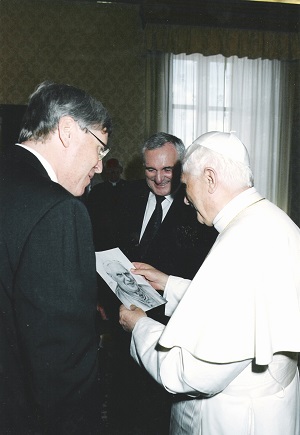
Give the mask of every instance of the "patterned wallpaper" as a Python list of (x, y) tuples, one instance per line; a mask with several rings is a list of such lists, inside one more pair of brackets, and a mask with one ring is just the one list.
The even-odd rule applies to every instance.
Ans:
[(142, 174), (140, 167), (138, 146), (144, 141), (145, 121), (145, 61), (143, 40), (144, 35), (137, 5), (119, 4), (111, 4), (57, 0), (0, 0), (0, 104), (26, 104), (28, 97), (38, 83), (46, 79), (67, 83), (83, 88), (102, 101), (109, 111), (113, 119), (114, 129), (109, 141), (113, 151), (108, 156), (118, 158), (124, 164), (126, 178), (139, 178)]
[[(68, 83), (83, 88), (102, 101), (109, 111), (113, 119), (114, 131), (108, 142), (112, 148), (109, 157), (117, 157), (123, 164), (125, 178), (130, 179), (143, 177), (143, 173), (139, 155), (139, 145), (145, 140), (146, 96), (145, 84), (146, 72), (146, 51), (144, 45), (144, 32), (139, 12), (139, 6), (134, 4), (109, 4), (80, 0), (0, 0), (0, 104), (26, 104), (29, 95), (38, 83), (46, 79)], [(293, 167), (293, 175), (291, 181), (294, 213), (300, 220), (299, 205), (299, 166), (299, 117), (297, 112), (293, 138), (296, 154)], [(296, 96), (299, 105), (299, 91)]]
[(294, 119), (292, 131), (292, 145), (290, 163), (290, 184), (289, 188), (290, 210), (290, 216), (300, 228), (300, 86), (299, 82), (300, 74), (300, 62), (295, 63), (296, 71), (296, 76), (298, 79), (295, 85), (295, 97), (296, 103), (294, 107)]

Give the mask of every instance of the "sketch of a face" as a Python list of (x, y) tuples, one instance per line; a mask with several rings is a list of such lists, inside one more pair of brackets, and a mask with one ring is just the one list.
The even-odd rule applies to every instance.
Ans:
[(117, 262), (112, 262), (107, 265), (107, 272), (118, 284), (123, 290), (128, 291), (135, 291), (139, 288), (137, 283), (130, 273), (121, 263)]

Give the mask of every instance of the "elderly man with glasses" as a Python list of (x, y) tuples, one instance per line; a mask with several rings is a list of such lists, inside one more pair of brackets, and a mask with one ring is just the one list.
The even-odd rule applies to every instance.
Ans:
[(97, 295), (95, 259), (90, 220), (84, 204), (75, 197), (82, 195), (94, 174), (102, 171), (102, 158), (109, 152), (106, 144), (111, 130), (111, 119), (102, 104), (83, 91), (71, 86), (45, 82), (40, 85), (31, 96), (23, 121), (18, 143), (0, 158), (0, 254), (1, 258), (0, 293), (0, 434), (94, 434), (99, 433), (101, 397), (99, 385), (97, 346), (98, 342), (95, 328)]

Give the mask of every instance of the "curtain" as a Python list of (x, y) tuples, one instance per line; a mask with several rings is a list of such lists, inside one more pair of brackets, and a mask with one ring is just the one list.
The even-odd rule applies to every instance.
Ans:
[(293, 98), (287, 81), (288, 63), (277, 60), (239, 58), (235, 56), (227, 58), (221, 55), (211, 56), (204, 56), (198, 53), (189, 55), (183, 54), (176, 55), (172, 54), (152, 53), (148, 60), (148, 71), (151, 78), (156, 77), (157, 82), (152, 84), (150, 113), (156, 113), (155, 117), (148, 119), (149, 132), (166, 131), (180, 137), (187, 146), (200, 135), (211, 130), (234, 131), (248, 148), (257, 189), (265, 196), (288, 212), (288, 176), (289, 172), (291, 109), (293, 105)]
[(190, 26), (147, 23), (145, 30), (145, 48), (150, 51), (155, 52), (159, 51), (177, 54), (184, 53), (188, 54), (195, 53), (200, 53), (207, 56), (212, 55), (221, 54), (227, 57), (235, 55), (241, 58), (246, 57), (253, 59), (259, 58), (266, 59), (300, 60), (300, 33), (296, 32), (264, 31), (215, 27)]

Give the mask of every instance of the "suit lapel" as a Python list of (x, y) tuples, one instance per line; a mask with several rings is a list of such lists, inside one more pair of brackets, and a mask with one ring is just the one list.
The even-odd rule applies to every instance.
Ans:
[(148, 186), (145, 182), (141, 190), (137, 199), (136, 212), (134, 217), (133, 217), (135, 221), (135, 228), (138, 228), (138, 237), (139, 237), (143, 223), (144, 215), (147, 203), (150, 190), (149, 190)]

